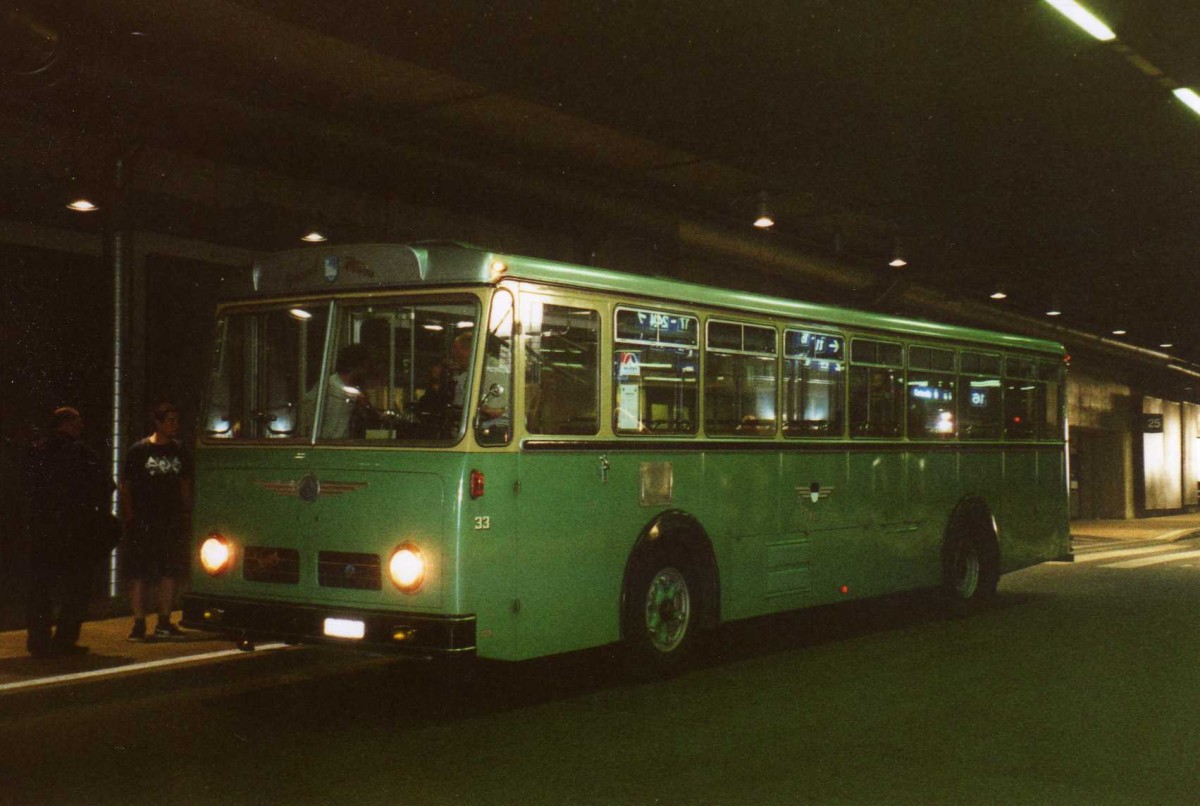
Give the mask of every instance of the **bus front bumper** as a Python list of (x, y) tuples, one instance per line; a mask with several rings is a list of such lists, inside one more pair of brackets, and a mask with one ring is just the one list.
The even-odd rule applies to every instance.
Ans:
[(295, 604), (204, 595), (191, 593), (184, 595), (182, 625), (189, 628), (218, 632), (238, 642), (278, 641), (355, 647), (368, 651), (383, 651), (429, 657), (474, 654), (476, 642), (476, 618), (472, 615), (440, 616), (328, 606)]

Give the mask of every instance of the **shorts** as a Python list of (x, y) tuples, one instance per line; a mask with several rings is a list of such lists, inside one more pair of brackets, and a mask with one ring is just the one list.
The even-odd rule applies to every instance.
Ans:
[(189, 550), (186, 537), (181, 530), (134, 523), (126, 533), (122, 555), (124, 577), (129, 580), (154, 581), (164, 577), (181, 577), (187, 574), (189, 567)]

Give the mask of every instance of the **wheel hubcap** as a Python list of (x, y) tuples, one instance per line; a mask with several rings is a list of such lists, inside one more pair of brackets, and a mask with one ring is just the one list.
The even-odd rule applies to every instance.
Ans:
[(676, 568), (665, 568), (658, 572), (652, 580), (646, 595), (645, 618), (646, 628), (653, 646), (660, 651), (669, 652), (677, 648), (683, 641), (690, 619), (690, 595), (685, 577)]
[(980, 561), (977, 549), (973, 542), (965, 541), (960, 544), (956, 554), (955, 567), (955, 588), (961, 598), (968, 599), (974, 595), (978, 587), (980, 575)]

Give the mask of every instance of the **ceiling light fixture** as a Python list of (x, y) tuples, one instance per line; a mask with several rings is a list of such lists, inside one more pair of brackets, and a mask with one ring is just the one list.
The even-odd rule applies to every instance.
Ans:
[(1055, 307), (1053, 307), (1045, 312), (1045, 315), (1049, 317), (1057, 317), (1062, 315), (1062, 311)]
[(310, 243), (319, 243), (327, 241), (327, 237), (319, 231), (314, 229), (310, 231), (301, 237), (301, 240)]
[(1008, 295), (1002, 289), (997, 288), (995, 291), (990, 294), (990, 298), (997, 301), (1006, 299)]
[(768, 201), (768, 195), (766, 191), (761, 191), (758, 197), (758, 201), (756, 209), (756, 218), (753, 225), (757, 228), (762, 229), (770, 229), (775, 225), (775, 221), (770, 209)]
[(1122, 336), (1127, 335), (1127, 331), (1123, 329), (1117, 329), (1112, 331), (1112, 335), (1118, 336)]
[(1198, 114), (1200, 114), (1200, 96), (1194, 90), (1184, 87), (1173, 90), (1173, 94), (1182, 102)]
[(99, 209), (98, 205), (85, 198), (81, 198), (71, 201), (66, 205), (68, 209), (78, 212), (93, 212)]
[(1089, 11), (1073, 0), (1044, 0), (1065, 16), (1096, 39), (1102, 41), (1110, 41), (1116, 39), (1116, 34), (1106, 25), (1097, 18)]
[(893, 250), (893, 256), (888, 265), (894, 268), (902, 268), (908, 265), (901, 242), (898, 238), (895, 242)]

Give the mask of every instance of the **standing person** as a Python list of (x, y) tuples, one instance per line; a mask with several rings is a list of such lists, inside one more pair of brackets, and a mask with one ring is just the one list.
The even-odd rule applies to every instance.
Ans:
[[(66, 406), (53, 411), (46, 438), (32, 446), (24, 472), (29, 501), (30, 567), (27, 649), (36, 658), (85, 654), (89, 648), (77, 644), (90, 599), (92, 574), (109, 545), (101, 532), (113, 485), (96, 454), (81, 441), (85, 421), (77, 410)], [(60, 607), (53, 635), (51, 627), (55, 599)]]
[(154, 432), (131, 447), (124, 463), (121, 489), (126, 532), (126, 570), (131, 583), (131, 600), (134, 622), (129, 641), (147, 640), (146, 616), (150, 585), (157, 585), (157, 624), (152, 636), (158, 640), (185, 634), (170, 619), (178, 580), (188, 568), (188, 522), (191, 506), (191, 459), (179, 439), (180, 417), (178, 409), (169, 402), (159, 402), (152, 411)]

